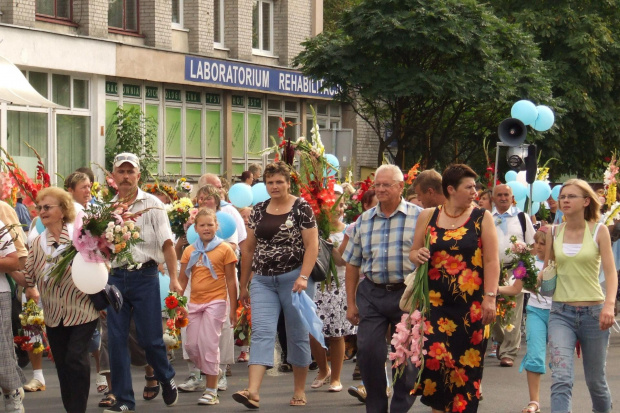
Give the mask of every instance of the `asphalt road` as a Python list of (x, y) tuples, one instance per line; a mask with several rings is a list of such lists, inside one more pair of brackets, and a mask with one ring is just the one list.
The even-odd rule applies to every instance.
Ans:
[[(524, 353), (526, 343), (523, 343), (518, 359), (513, 368), (500, 367), (498, 360), (486, 357), (483, 384), (484, 400), (480, 403), (479, 413), (519, 413), (529, 400), (525, 372), (520, 374), (518, 366)], [(232, 400), (231, 396), (234, 391), (244, 389), (247, 385), (247, 367), (244, 362), (232, 366), (232, 376), (228, 378), (229, 390), (220, 393), (221, 404), (214, 406), (200, 406), (196, 404), (200, 393), (181, 393), (178, 402), (174, 407), (166, 407), (160, 397), (152, 401), (147, 402), (141, 399), (141, 390), (144, 385), (144, 370), (137, 368), (132, 369), (134, 387), (137, 397), (136, 411), (153, 413), (159, 412), (180, 413), (204, 411), (237, 412), (248, 411), (244, 407)], [(327, 386), (313, 391), (309, 386), (316, 372), (309, 372), (307, 391), (308, 405), (304, 408), (299, 408), (304, 412), (364, 412), (364, 406), (346, 392), (346, 387), (360, 383), (350, 379), (355, 364), (349, 361), (345, 363), (342, 377), (345, 388), (341, 393), (327, 393)], [(288, 404), (292, 393), (292, 373), (265, 376), (261, 393), (261, 407), (259, 411), (274, 412), (281, 410), (294, 411)], [(55, 368), (52, 362), (44, 360), (44, 371), (47, 387), (46, 391), (26, 394), (24, 404), (26, 411), (47, 412), (62, 412), (63, 410)], [(613, 332), (607, 361), (607, 375), (615, 407), (620, 405), (620, 333)], [(589, 394), (584, 381), (581, 360), (577, 360), (573, 400), (573, 413), (592, 412)], [(542, 379), (541, 390), (541, 412), (550, 412), (550, 375), (546, 374)], [(88, 412), (101, 412), (97, 405), (102, 396), (96, 392), (94, 362)], [(186, 363), (178, 359), (172, 363), (177, 371), (177, 384), (183, 381), (187, 374)], [(416, 402), (410, 412), (430, 412), (428, 408)], [(26, 367), (25, 372), (28, 379), (33, 375), (30, 368)]]

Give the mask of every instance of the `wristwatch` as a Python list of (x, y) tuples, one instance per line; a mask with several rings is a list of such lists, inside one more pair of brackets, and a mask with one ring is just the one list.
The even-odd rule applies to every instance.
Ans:
[(484, 295), (487, 296), (494, 298), (498, 295), (497, 294), (493, 292), (485, 292)]
[(308, 277), (304, 275), (300, 275), (299, 277), (306, 281), (308, 281)]

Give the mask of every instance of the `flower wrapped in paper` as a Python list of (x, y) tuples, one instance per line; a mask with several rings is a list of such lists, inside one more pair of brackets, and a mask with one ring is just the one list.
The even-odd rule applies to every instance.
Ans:
[(45, 348), (41, 340), (35, 340), (35, 338), (45, 336), (45, 326), (43, 310), (30, 298), (23, 306), (23, 310), (19, 315), (21, 327), (18, 331), (18, 335), (14, 337), (14, 344), (25, 351), (31, 351), (35, 354), (42, 353)]

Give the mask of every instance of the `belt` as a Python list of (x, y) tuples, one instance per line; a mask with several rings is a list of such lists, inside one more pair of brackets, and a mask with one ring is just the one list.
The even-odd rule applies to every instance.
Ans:
[[(140, 268), (136, 268), (136, 264), (128, 264), (118, 267), (113, 268), (112, 270), (135, 271), (141, 270), (154, 267), (157, 267), (158, 263), (154, 260), (150, 260), (142, 264), (141, 262), (141, 264)], [(133, 268), (128, 268), (131, 266)]]
[(396, 283), (378, 284), (373, 282), (374, 287), (383, 289), (387, 291), (398, 291), (404, 289), (406, 286), (404, 282)]

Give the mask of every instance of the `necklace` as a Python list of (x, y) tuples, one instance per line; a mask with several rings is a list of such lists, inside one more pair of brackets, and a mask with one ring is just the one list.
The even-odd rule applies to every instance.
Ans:
[[(442, 204), (442, 210), (446, 215), (448, 217), (454, 219), (456, 219), (462, 216), (468, 209), (469, 208), (465, 208), (460, 214), (454, 215), (449, 214), (447, 210), (445, 203), (443, 206)], [(452, 222), (451, 227), (454, 228), (455, 226), (454, 222), (453, 224)]]

